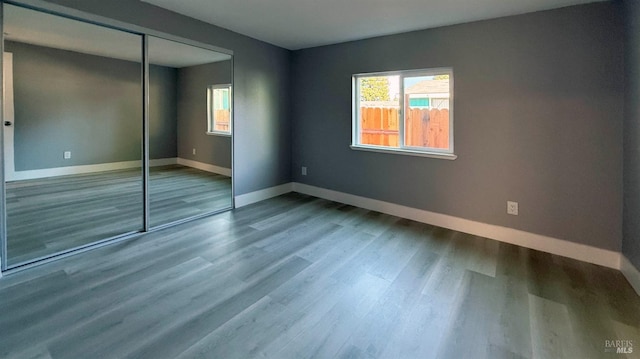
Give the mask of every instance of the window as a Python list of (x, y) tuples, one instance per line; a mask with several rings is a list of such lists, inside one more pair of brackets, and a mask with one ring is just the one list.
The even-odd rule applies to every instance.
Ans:
[(377, 151), (454, 159), (453, 148), (453, 73), (451, 68), (441, 68), (437, 69), (403, 71), (354, 75), (353, 80), (353, 110), (352, 149)]
[(224, 85), (213, 85), (209, 86), (207, 93), (208, 119), (208, 126), (207, 133), (212, 134), (231, 135), (231, 114), (232, 94), (231, 85), (226, 84)]

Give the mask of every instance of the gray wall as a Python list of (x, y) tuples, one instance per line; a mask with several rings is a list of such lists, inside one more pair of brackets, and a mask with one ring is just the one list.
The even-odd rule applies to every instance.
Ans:
[[(621, 21), (614, 5), (609, 2), (542, 12), (296, 51), (292, 59), (293, 180), (312, 185), (486, 223), (509, 227), (616, 251), (621, 249), (622, 198), (623, 50)], [(453, 66), (455, 79), (455, 152), (459, 157), (454, 161), (356, 151), (349, 149), (351, 134), (351, 74), (378, 71), (427, 68)], [(506, 200), (519, 201), (520, 216), (506, 215)], [(300, 176), (300, 166), (308, 166), (308, 176)]]
[[(16, 171), (28, 170), (135, 160), (141, 159), (141, 67), (138, 63), (7, 41), (6, 50), (14, 54), (14, 91), (15, 123), (14, 142)], [(151, 136), (153, 144), (151, 158), (176, 157), (176, 99), (175, 95), (176, 81), (175, 69), (152, 66), (151, 101)], [(72, 159), (63, 160), (63, 151), (72, 151)]]
[(235, 194), (239, 195), (285, 183), (290, 181), (291, 161), (291, 129), (289, 113), (290, 91), (290, 51), (184, 16), (135, 0), (48, 0), (48, 2), (69, 7), (136, 25), (229, 49), (234, 51), (234, 102), (235, 106), (234, 129), (234, 156)]
[[(232, 68), (230, 60), (221, 62), (182, 68), (178, 70), (178, 157), (183, 158), (231, 169), (231, 150), (232, 142), (230, 137), (206, 134), (207, 128), (207, 87), (214, 84), (227, 84), (231, 83)], [(193, 155), (193, 148), (196, 148), (196, 155)]]
[(151, 65), (149, 71), (149, 143), (150, 159), (172, 158), (177, 157), (177, 120), (178, 116), (177, 107), (178, 73), (177, 69), (163, 66)]
[[(7, 45), (7, 51), (14, 53), (14, 91), (15, 127), (14, 133), (15, 165), (17, 171), (133, 160), (140, 159), (141, 107), (140, 67), (134, 63), (37, 46), (13, 43)], [(72, 151), (72, 159), (63, 160), (64, 150)]]
[(625, 46), (625, 100), (624, 153), (624, 216), (622, 253), (640, 270), (640, 99), (640, 1), (624, 1), (624, 8), (626, 29), (625, 34), (626, 41)]
[[(501, 225), (613, 250), (621, 250), (622, 226), (622, 129), (623, 55), (621, 22), (612, 3), (600, 3), (298, 51), (294, 53), (136, 0), (49, 0), (55, 3), (233, 50), (235, 90), (235, 158), (236, 194), (243, 194), (292, 180), (483, 222)], [(453, 65), (455, 73), (455, 128), (457, 161), (449, 161), (353, 151), (349, 149), (351, 114), (351, 74), (361, 72), (432, 67)], [(505, 200), (520, 201), (520, 217), (505, 215)], [(309, 176), (300, 177), (299, 166), (309, 166)]]

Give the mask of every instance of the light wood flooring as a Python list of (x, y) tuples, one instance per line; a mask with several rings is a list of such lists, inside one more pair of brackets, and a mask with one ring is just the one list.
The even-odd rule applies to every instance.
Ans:
[[(0, 280), (0, 358), (436, 358), (633, 358), (640, 350), (640, 299), (618, 271), (441, 228), (297, 194), (290, 194), (157, 232), (11, 275)], [(628, 356), (605, 352), (605, 340), (633, 340), (635, 353)]]
[[(8, 264), (13, 265), (130, 232), (140, 231), (143, 227), (142, 178), (140, 169), (114, 171), (13, 182), (7, 183), (7, 196)], [(227, 177), (179, 165), (150, 168), (150, 214), (151, 226), (156, 226), (231, 206), (231, 180)]]

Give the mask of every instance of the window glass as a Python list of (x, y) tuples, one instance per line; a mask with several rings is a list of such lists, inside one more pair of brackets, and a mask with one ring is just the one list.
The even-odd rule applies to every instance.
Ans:
[(453, 141), (451, 104), (453, 74), (451, 69), (426, 70), (358, 75), (354, 76), (355, 87), (354, 110), (355, 116), (353, 130), (354, 146), (375, 147), (398, 150), (449, 153), (453, 153)]
[(208, 133), (218, 133), (231, 134), (231, 125), (230, 121), (231, 115), (231, 86), (227, 85), (219, 86), (221, 85), (212, 85), (208, 90), (208, 110), (209, 114), (208, 119)]

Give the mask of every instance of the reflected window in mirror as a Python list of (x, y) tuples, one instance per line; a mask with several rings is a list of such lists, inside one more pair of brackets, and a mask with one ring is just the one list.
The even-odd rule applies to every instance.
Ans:
[(232, 90), (231, 85), (227, 84), (222, 85), (210, 85), (207, 92), (208, 120), (207, 133), (210, 134), (231, 135), (231, 116)]

